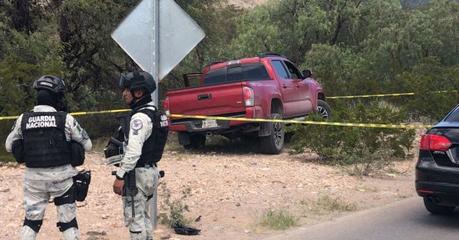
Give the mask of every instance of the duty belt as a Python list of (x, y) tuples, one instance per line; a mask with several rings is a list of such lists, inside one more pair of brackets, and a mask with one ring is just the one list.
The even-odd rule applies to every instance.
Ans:
[(146, 164), (136, 165), (135, 169), (136, 168), (150, 168), (155, 167), (156, 169), (157, 165), (156, 163), (148, 163)]

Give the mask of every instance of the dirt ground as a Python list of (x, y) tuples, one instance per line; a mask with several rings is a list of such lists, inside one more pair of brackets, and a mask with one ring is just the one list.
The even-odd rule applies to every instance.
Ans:
[[(164, 209), (168, 205), (164, 203), (170, 191), (169, 201), (180, 199), (180, 203), (188, 205), (189, 211), (184, 212), (185, 217), (191, 221), (190, 225), (202, 230), (201, 235), (191, 237), (174, 234), (166, 225), (160, 225), (154, 239), (192, 239), (201, 240), (230, 239), (253, 240), (280, 233), (261, 225), (263, 216), (269, 211), (284, 211), (297, 219), (297, 225), (312, 224), (331, 219), (351, 212), (383, 205), (415, 195), (413, 177), (415, 160), (396, 162), (390, 170), (373, 177), (361, 177), (351, 176), (342, 168), (319, 164), (312, 154), (291, 155), (286, 151), (279, 155), (263, 155), (254, 153), (239, 144), (228, 143), (224, 146), (211, 146), (200, 152), (192, 152), (169, 147), (160, 163), (160, 168), (166, 172), (165, 178), (161, 179), (159, 190), (159, 208)], [(93, 180), (87, 200), (78, 204), (78, 219), (83, 239), (128, 239), (128, 230), (124, 227), (122, 217), (121, 199), (112, 192), (113, 178), (110, 173), (115, 168), (104, 166), (101, 153), (93, 152), (87, 156), (84, 168), (92, 170)], [(4, 165), (0, 167), (0, 227), (0, 239), (17, 239), (23, 220), (22, 186), (24, 167)], [(38, 239), (61, 239), (56, 225), (56, 211), (53, 204), (49, 204), (43, 225)], [(184, 198), (183, 191), (191, 193)]]

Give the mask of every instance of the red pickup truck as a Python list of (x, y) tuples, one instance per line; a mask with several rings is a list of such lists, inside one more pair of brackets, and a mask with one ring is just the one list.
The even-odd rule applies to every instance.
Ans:
[[(325, 95), (320, 84), (311, 78), (311, 72), (307, 70), (300, 72), (291, 61), (280, 55), (270, 53), (251, 58), (213, 63), (205, 67), (201, 73), (197, 74), (199, 81), (199, 86), (169, 91), (164, 102), (164, 108), (167, 114), (197, 115), (273, 119), (287, 119), (302, 118), (313, 112), (317, 112), (327, 119), (330, 115), (330, 107), (325, 101)], [(229, 138), (242, 137), (254, 137), (259, 139), (261, 153), (278, 154), (283, 148), (285, 135), (284, 124), (278, 123), (263, 123), (231, 121), (188, 119), (181, 119), (173, 118), (169, 129), (178, 133), (179, 143), (186, 148), (199, 148), (205, 145), (207, 134), (219, 134)], [(188, 82), (188, 74), (184, 78)]]

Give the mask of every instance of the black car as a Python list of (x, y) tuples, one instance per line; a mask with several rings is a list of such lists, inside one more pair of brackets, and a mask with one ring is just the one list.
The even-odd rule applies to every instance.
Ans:
[(416, 180), (415, 182), (417, 194), (424, 198), (424, 203), (427, 210), (433, 214), (448, 214), (453, 212), (456, 206), (459, 206), (459, 104), (451, 112), (447, 114), (445, 118), (435, 125), (422, 136), (420, 146), (419, 159), (416, 166)]

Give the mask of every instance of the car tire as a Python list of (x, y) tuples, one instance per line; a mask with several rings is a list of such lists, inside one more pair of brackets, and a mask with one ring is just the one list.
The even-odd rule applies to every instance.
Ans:
[[(269, 136), (263, 137), (260, 138), (260, 150), (262, 153), (269, 154), (277, 154), (281, 152), (284, 146), (285, 128), (283, 123), (270, 123), (272, 128), (271, 133)], [(272, 113), (271, 115), (271, 119), (282, 119), (282, 114), (278, 113)]]
[(183, 145), (185, 149), (191, 150), (192, 149), (201, 149), (205, 147), (206, 137), (205, 135), (201, 134), (194, 134), (189, 136), (190, 138), (190, 142), (189, 144)]
[(319, 99), (318, 101), (317, 108), (317, 114), (323, 118), (326, 119), (330, 119), (331, 115), (331, 108), (327, 102), (323, 100)]
[(424, 203), (425, 207), (431, 214), (438, 215), (447, 215), (452, 214), (455, 208), (455, 206), (445, 206), (439, 205), (432, 200), (432, 198), (428, 197), (424, 197)]

